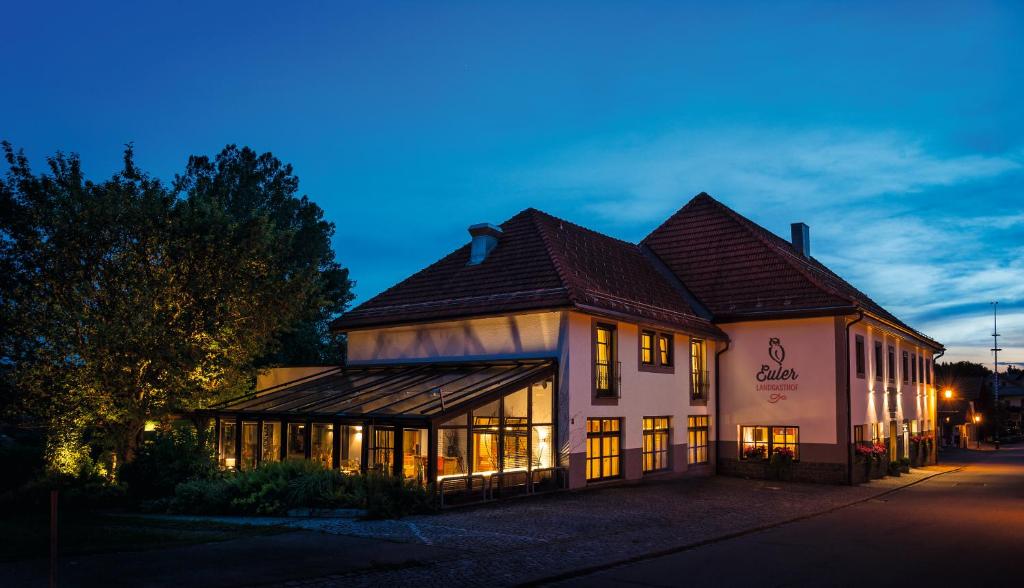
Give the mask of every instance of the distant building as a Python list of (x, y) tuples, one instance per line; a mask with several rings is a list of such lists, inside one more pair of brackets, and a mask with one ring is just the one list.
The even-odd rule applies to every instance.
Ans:
[(472, 241), (342, 316), (333, 326), (348, 336), (348, 365), (280, 384), (208, 412), (218, 419), (219, 456), (225, 466), (249, 467), (262, 460), (309, 457), (349, 471), (376, 469), (439, 485), (443, 492), (513, 493), (547, 483), (577, 488), (617, 480), (687, 474), (764, 475), (763, 459), (777, 453), (792, 455), (794, 479), (841, 483), (850, 481), (855, 442), (887, 442), (893, 458), (907, 454), (911, 436), (932, 434), (937, 420), (932, 361), (943, 346), (901, 321), (811, 256), (809, 227), (795, 222), (787, 242), (705, 194), (694, 198), (638, 244), (618, 240), (530, 208), (499, 225), (470, 226)]

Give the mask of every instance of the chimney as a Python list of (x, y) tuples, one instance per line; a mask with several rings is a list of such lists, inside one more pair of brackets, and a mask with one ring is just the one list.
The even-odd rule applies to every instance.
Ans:
[(802, 222), (791, 223), (791, 238), (792, 244), (797, 253), (805, 257), (810, 257), (810, 247), (809, 226)]
[(468, 230), (472, 237), (470, 259), (467, 265), (477, 265), (483, 262), (498, 243), (498, 240), (502, 233), (501, 228), (489, 223), (481, 223), (470, 226)]

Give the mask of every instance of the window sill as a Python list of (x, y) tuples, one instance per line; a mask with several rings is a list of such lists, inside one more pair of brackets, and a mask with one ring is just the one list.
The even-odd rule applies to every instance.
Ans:
[(708, 406), (708, 401), (706, 397), (700, 397), (696, 398), (691, 396), (690, 401), (690, 406)]
[(652, 364), (638, 364), (638, 372), (674, 374), (674, 366), (668, 366)]

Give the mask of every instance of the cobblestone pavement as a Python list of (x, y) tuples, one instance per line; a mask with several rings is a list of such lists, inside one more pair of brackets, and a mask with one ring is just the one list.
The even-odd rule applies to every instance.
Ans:
[(509, 501), (393, 521), (362, 521), (351, 519), (251, 519), (252, 524), (278, 524), (328, 533), (376, 538), (393, 542), (444, 546), (444, 555), (430, 561), (412, 561), (401, 567), (334, 575), (286, 583), (287, 586), (344, 587), (391, 585), (443, 586), (478, 584), (510, 585), (534, 582), (560, 574), (655, 553), (664, 552), (824, 512), (864, 500), (950, 470), (949, 466), (934, 466), (855, 487), (789, 483), (721, 477), (695, 478), (556, 494)]

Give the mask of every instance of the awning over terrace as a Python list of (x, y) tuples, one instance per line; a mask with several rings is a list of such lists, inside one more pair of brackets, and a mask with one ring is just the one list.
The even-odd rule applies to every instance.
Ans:
[(502, 394), (554, 375), (555, 365), (551, 360), (512, 360), (465, 363), (439, 363), (340, 367), (262, 390), (215, 405), (202, 412), (222, 415), (231, 414), (246, 418), (284, 418), (288, 420), (315, 419), (342, 419), (428, 422), (448, 415), (457, 414)]

